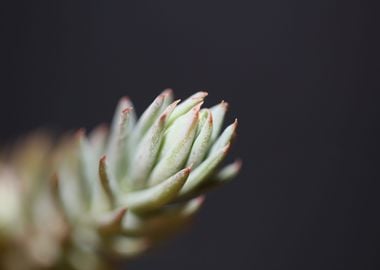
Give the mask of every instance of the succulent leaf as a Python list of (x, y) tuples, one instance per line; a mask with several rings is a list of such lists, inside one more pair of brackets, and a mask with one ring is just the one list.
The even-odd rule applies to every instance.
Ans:
[(236, 161), (228, 165), (227, 165), (218, 172), (213, 178), (213, 182), (217, 182), (222, 183), (229, 181), (236, 177), (240, 171), (242, 166), (242, 161), (240, 160), (236, 160)]
[(186, 181), (188, 177), (190, 172), (190, 168), (185, 168), (162, 182), (152, 187), (139, 191), (130, 192), (123, 200), (121, 204), (125, 204), (129, 209), (136, 211), (150, 211), (159, 208), (172, 200), (178, 193)]
[[(132, 109), (133, 107), (132, 103), (130, 102), (129, 98), (125, 97), (122, 97), (119, 102), (116, 108), (111, 125), (107, 146), (107, 155), (112, 158), (115, 154), (114, 152), (117, 150), (117, 146), (118, 138), (121, 133), (120, 131), (122, 120), (123, 111), (127, 109)], [(131, 120), (133, 122), (135, 121), (133, 116), (132, 115)]]
[(227, 165), (221, 169), (215, 174), (211, 176), (207, 180), (202, 182), (198, 187), (178, 197), (178, 201), (188, 200), (197, 197), (223, 185), (229, 182), (239, 174), (242, 164), (241, 160), (238, 160), (228, 165)]
[(162, 147), (160, 157), (150, 176), (149, 181), (149, 186), (159, 183), (183, 167), (189, 154), (195, 135), (199, 118), (199, 106), (196, 106), (189, 112), (177, 119), (177, 120), (168, 130), (165, 136), (164, 143)]
[(225, 147), (221, 149), (217, 152), (212, 154), (195, 169), (194, 170), (189, 177), (188, 181), (186, 183), (182, 189), (180, 193), (181, 196), (185, 196), (186, 194), (191, 192), (200, 185), (201, 185), (203, 181), (207, 180), (207, 177), (212, 174), (217, 167), (222, 162), (228, 151), (230, 147), (230, 146), (229, 142)]
[(236, 133), (237, 124), (237, 120), (235, 120), (234, 123), (233, 123), (226, 128), (215, 142), (211, 148), (209, 155), (211, 155), (219, 150), (229, 143), (231, 143)]
[(152, 125), (159, 115), (172, 101), (172, 95), (170, 90), (165, 90), (158, 96), (144, 112), (139, 119), (133, 131), (133, 142), (136, 142), (139, 138), (143, 137), (148, 130)]
[(197, 105), (203, 102), (204, 98), (209, 94), (206, 92), (202, 92), (202, 91), (196, 93), (187, 99), (183, 102), (174, 110), (172, 114), (169, 118), (168, 123), (169, 125), (173, 123), (176, 119), (186, 113)]
[(198, 127), (200, 131), (193, 144), (190, 153), (189, 157), (187, 161), (187, 166), (198, 166), (201, 161), (203, 160), (207, 153), (209, 149), (209, 144), (211, 137), (213, 125), (213, 121), (211, 111), (210, 113), (207, 109), (205, 119), (206, 120), (201, 123), (200, 122)]
[(170, 115), (176, 106), (179, 101), (176, 101), (169, 105), (151, 127), (138, 145), (137, 149), (136, 149), (132, 163), (134, 169), (131, 172), (129, 178), (129, 186), (133, 189), (138, 189), (144, 186), (158, 155), (165, 130), (165, 126), (167, 119)]
[(228, 108), (228, 103), (224, 101), (210, 108), (210, 110), (213, 116), (213, 132), (211, 140), (214, 141), (218, 136), (221, 130), (223, 125), (223, 121)]
[(107, 167), (106, 160), (106, 156), (104, 156), (100, 159), (99, 164), (99, 177), (102, 189), (108, 200), (109, 206), (113, 207), (115, 203), (115, 199), (114, 190), (116, 193), (117, 187), (117, 183), (116, 183), (110, 179), (112, 179), (110, 175), (110, 173)]

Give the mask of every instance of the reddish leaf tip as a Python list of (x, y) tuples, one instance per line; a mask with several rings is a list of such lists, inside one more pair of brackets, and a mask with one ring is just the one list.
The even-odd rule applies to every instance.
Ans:
[(106, 154), (105, 156), (104, 154), (100, 159), (100, 163), (105, 163), (107, 158)]
[(236, 117), (233, 123), (234, 129), (236, 129), (238, 125), (238, 120)]
[(228, 110), (229, 106), (229, 103), (223, 100), (220, 102), (220, 104), (223, 108), (224, 110)]
[(132, 107), (128, 107), (122, 110), (122, 114), (127, 114), (134, 109)]
[(228, 152), (231, 146), (231, 143), (229, 142), (222, 148), (222, 152), (225, 154)]
[(79, 138), (79, 139), (84, 137), (86, 133), (86, 132), (85, 128), (81, 128), (79, 129), (75, 132), (74, 137)]
[(173, 94), (173, 90), (171, 88), (168, 88), (164, 89), (164, 90), (161, 95), (163, 95), (165, 97), (169, 96)]

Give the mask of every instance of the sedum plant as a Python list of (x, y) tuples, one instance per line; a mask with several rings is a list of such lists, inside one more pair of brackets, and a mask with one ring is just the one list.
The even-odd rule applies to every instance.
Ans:
[(83, 130), (56, 140), (43, 133), (35, 134), (18, 143), (11, 151), (2, 151), (0, 158), (0, 269), (79, 269), (109, 269), (116, 258), (130, 258), (140, 254), (176, 233), (189, 222), (202, 205), (205, 192), (232, 179), (240, 169), (239, 161), (221, 168), (221, 164), (230, 148), (237, 126), (236, 121), (222, 131), (223, 119), (227, 109), (227, 103), (223, 102), (208, 109), (201, 108), (207, 92), (198, 92), (182, 102), (173, 101), (171, 90), (166, 90), (155, 99), (137, 121), (130, 99), (122, 98), (118, 104), (110, 127), (100, 126), (86, 135)]

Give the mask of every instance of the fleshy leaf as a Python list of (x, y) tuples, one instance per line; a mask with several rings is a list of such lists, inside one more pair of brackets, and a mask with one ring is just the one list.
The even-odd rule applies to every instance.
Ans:
[(160, 114), (167, 106), (168, 101), (171, 101), (172, 97), (171, 90), (167, 89), (158, 96), (155, 99), (143, 113), (138, 121), (135, 126), (132, 134), (131, 143), (134, 144), (144, 136), (148, 130), (152, 125)]
[(149, 211), (160, 207), (166, 204), (172, 200), (178, 193), (186, 181), (188, 177), (190, 172), (190, 168), (187, 168), (180, 171), (166, 180), (156, 186), (145, 189), (144, 190), (131, 192), (123, 198), (121, 203), (127, 207), (131, 210), (140, 212), (143, 211)]
[(194, 190), (202, 184), (207, 178), (217, 167), (223, 160), (227, 153), (230, 147), (230, 144), (227, 144), (226, 146), (210, 156), (204, 161), (189, 175), (188, 179), (180, 192), (181, 197), (186, 195)]
[(190, 153), (187, 163), (188, 166), (192, 165), (192, 166), (196, 167), (204, 158), (209, 148), (209, 143), (211, 136), (212, 132), (213, 124), (212, 114), (207, 110), (207, 114), (206, 119), (203, 123), (204, 124), (200, 127), (200, 131), (193, 144)]
[(93, 194), (93, 189), (94, 185), (92, 183), (93, 181), (96, 182), (96, 178), (97, 176), (94, 164), (95, 159), (94, 154), (85, 135), (85, 131), (82, 129), (77, 132), (76, 137), (78, 142), (79, 148), (78, 158), (79, 160), (80, 177), (79, 177), (81, 185), (81, 189), (83, 193), (83, 196), (88, 204), (91, 199)]
[(140, 236), (145, 235), (149, 237), (157, 238), (157, 236), (162, 236), (167, 232), (172, 230), (186, 222), (199, 210), (202, 205), (204, 201), (204, 196), (200, 196), (196, 198), (189, 201), (177, 204), (171, 207), (159, 210), (155, 212), (151, 215), (146, 215), (142, 216), (129, 211), (125, 220), (124, 218), (122, 226), (123, 233), (129, 236)]
[(104, 156), (100, 159), (99, 164), (99, 179), (100, 177), (101, 186), (103, 190), (106, 195), (110, 205), (113, 206), (115, 202), (114, 191), (116, 192), (118, 189), (118, 184), (114, 181), (111, 180), (110, 173), (108, 167), (106, 163), (106, 156)]
[(57, 211), (65, 224), (69, 224), (69, 219), (66, 213), (64, 205), (62, 200), (61, 193), (60, 178), (58, 175), (58, 173), (54, 173), (51, 179), (50, 184), (50, 189), (54, 206), (55, 206)]
[(108, 127), (104, 124), (102, 124), (93, 129), (89, 135), (89, 141), (97, 157), (103, 155), (105, 150), (107, 136), (108, 132)]
[(135, 117), (132, 104), (127, 96), (120, 99), (120, 100), (115, 111), (113, 119), (111, 125), (110, 132), (108, 140), (107, 149), (106, 153), (110, 161), (112, 171), (115, 171), (117, 165), (116, 165), (119, 154), (118, 151), (120, 151), (120, 137), (126, 135), (127, 131), (131, 129), (134, 125)]
[(127, 210), (126, 208), (121, 208), (114, 211), (112, 212), (102, 216), (97, 220), (98, 225), (98, 229), (102, 235), (110, 235), (110, 234), (119, 232), (121, 229), (123, 220), (126, 214)]
[(157, 165), (155, 166), (149, 179), (149, 185), (151, 186), (161, 182), (163, 180), (172, 175), (177, 171), (182, 168), (189, 154), (195, 135), (199, 118), (199, 105), (175, 121), (175, 123), (169, 128), (165, 137)]
[(111, 147), (112, 149), (112, 145), (116, 144), (118, 135), (120, 134), (121, 115), (124, 110), (128, 108), (133, 108), (132, 104), (128, 97), (122, 97), (119, 101), (115, 110), (110, 129), (110, 131), (108, 143), (108, 150), (109, 152)]
[(229, 181), (237, 176), (241, 169), (242, 165), (242, 161), (240, 160), (236, 160), (236, 161), (222, 168), (213, 178), (213, 182), (217, 182), (224, 183)]
[(169, 105), (148, 131), (139, 144), (136, 150), (131, 166), (133, 166), (133, 169), (130, 174), (128, 180), (128, 186), (133, 189), (138, 189), (144, 186), (153, 166), (155, 162), (160, 148), (164, 133), (165, 129), (165, 124), (167, 119), (174, 109), (179, 101), (179, 100)]
[(242, 164), (243, 163), (239, 160), (238, 160), (228, 165), (227, 165), (214, 175), (209, 177), (208, 179), (200, 184), (198, 188), (193, 189), (193, 191), (188, 192), (180, 197), (178, 201), (188, 200), (189, 199), (194, 198), (221, 186), (227, 183), (237, 176), (237, 175), (240, 171)]
[(168, 106), (174, 101), (173, 94), (173, 90), (169, 88), (168, 88), (164, 90), (162, 94), (166, 95), (165, 96), (164, 102), (163, 103), (162, 110), (166, 108)]
[(81, 165), (83, 176), (87, 186), (87, 190), (89, 191), (90, 207), (93, 212), (96, 212), (106, 210), (111, 206), (107, 201), (107, 196), (102, 185), (101, 179), (97, 173), (98, 169), (97, 170), (98, 165), (96, 161), (96, 157), (87, 138), (84, 136), (84, 132), (79, 134), (80, 154)]
[(121, 236), (111, 241), (111, 248), (115, 256), (122, 256), (128, 258), (132, 258), (140, 254), (150, 247), (150, 243), (146, 240), (148, 239), (141, 238), (125, 237)]
[(211, 155), (216, 152), (220, 149), (224, 147), (226, 144), (231, 142), (234, 137), (236, 133), (237, 123), (237, 119), (235, 119), (234, 123), (233, 123), (227, 127), (215, 142), (212, 147), (210, 151), (209, 155)]
[(224, 101), (222, 101), (222, 102), (210, 108), (210, 110), (213, 116), (213, 132), (211, 137), (211, 141), (213, 141), (218, 137), (223, 125), (223, 122), (225, 114), (227, 111), (228, 107), (228, 103)]
[(55, 192), (58, 192), (61, 200), (62, 205), (66, 213), (66, 215), (73, 219), (85, 211), (88, 206), (89, 194), (89, 190), (85, 189), (86, 187), (84, 182), (82, 178), (78, 175), (73, 173), (71, 164), (66, 160), (60, 167), (58, 173), (59, 177), (64, 180), (59, 181), (57, 189)]
[(123, 110), (121, 114), (121, 120), (119, 130), (119, 134), (117, 138), (116, 144), (116, 148), (110, 153), (114, 154), (110, 160), (110, 164), (115, 164), (116, 168), (111, 167), (110, 170), (115, 173), (118, 179), (122, 179), (125, 175), (128, 168), (129, 160), (129, 151), (128, 146), (129, 147), (128, 141), (131, 131), (131, 125), (133, 125), (133, 108), (128, 108)]
[(203, 102), (204, 99), (208, 94), (209, 93), (200, 91), (191, 96), (184, 101), (174, 110), (172, 114), (169, 118), (168, 121), (168, 125), (170, 125), (179, 117), (185, 114), (189, 111), (194, 107)]

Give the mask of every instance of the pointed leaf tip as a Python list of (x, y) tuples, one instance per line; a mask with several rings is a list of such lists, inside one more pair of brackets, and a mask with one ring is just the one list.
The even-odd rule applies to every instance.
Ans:
[(79, 139), (85, 136), (86, 132), (86, 129), (85, 128), (81, 128), (79, 129), (75, 132), (74, 137), (77, 137), (75, 138)]
[[(117, 104), (116, 110), (114, 116), (117, 117), (118, 112), (123, 112), (125, 109), (130, 108), (132, 109), (133, 107), (132, 103), (129, 97), (127, 96), (122, 96), (124, 97), (120, 98)], [(114, 119), (115, 121), (115, 118)]]
[(215, 141), (216, 139), (219, 135), (223, 125), (224, 118), (228, 108), (228, 103), (223, 100), (218, 104), (210, 108), (210, 110), (213, 116), (213, 132), (211, 137), (211, 141)]
[(120, 209), (120, 212), (119, 210), (115, 217), (115, 221), (120, 224), (127, 211), (127, 208), (123, 207), (125, 208)]
[(171, 88), (168, 88), (164, 89), (164, 91), (160, 94), (163, 95), (164, 97), (171, 96), (173, 95), (173, 90)]
[(171, 125), (176, 119), (185, 114), (200, 103), (202, 103), (205, 97), (206, 95), (207, 97), (207, 92), (198, 92), (188, 98), (178, 105), (171, 115), (168, 120), (168, 125)]
[(201, 108), (204, 103), (204, 101), (203, 101), (198, 104), (194, 106), (192, 110), (197, 113), (199, 113), (199, 112)]
[(176, 100), (169, 105), (168, 106), (162, 113), (160, 117), (161, 117), (160, 121), (166, 121), (167, 119), (175, 109), (180, 101), (182, 100), (178, 99)]
[(208, 92), (204, 91), (200, 91), (194, 94), (189, 98), (194, 99), (201, 99), (203, 100), (207, 95), (208, 97)]
[(197, 204), (203, 204), (206, 199), (206, 196), (205, 195), (201, 195), (197, 197), (196, 196), (195, 200)]
[(106, 155), (103, 155), (100, 159), (101, 164), (102, 163), (105, 163), (106, 159)]
[(237, 128), (238, 124), (238, 120), (236, 117), (233, 123), (235, 127), (235, 130)]
[(230, 144), (235, 136), (236, 135), (237, 121), (236, 119), (234, 122), (227, 127), (217, 139), (212, 146), (210, 151), (209, 155), (211, 155), (216, 152), (223, 147), (228, 143)]
[(138, 124), (137, 127), (139, 129), (139, 133), (144, 133), (157, 117), (169, 104), (172, 100), (172, 93), (171, 89), (165, 89), (164, 91), (157, 96), (144, 112), (141, 116)]
[(215, 179), (213, 179), (213, 182), (218, 183), (223, 183), (233, 179), (233, 178), (237, 176), (237, 175), (240, 171), (242, 166), (242, 161), (239, 159), (221, 169), (215, 176)]
[[(119, 105), (123, 105), (127, 106), (131, 104), (131, 98), (130, 100), (129, 96), (124, 96), (120, 98), (118, 104), (119, 102)], [(122, 107), (124, 106), (120, 106)]]
[(237, 159), (234, 163), (236, 168), (239, 170), (241, 169), (243, 165), (243, 161), (241, 159)]
[(229, 107), (229, 103), (223, 100), (220, 102), (220, 104), (223, 108), (223, 109), (227, 111)]
[(124, 218), (126, 216), (127, 208), (124, 207), (104, 216), (102, 216), (97, 220), (98, 224), (98, 228), (101, 234), (104, 235), (108, 235), (116, 233), (121, 229), (121, 225)]

